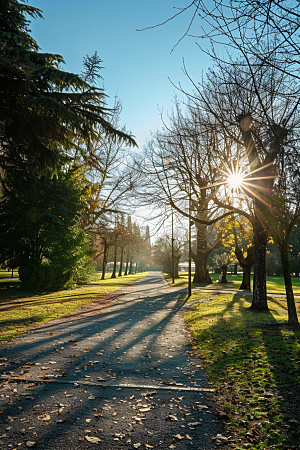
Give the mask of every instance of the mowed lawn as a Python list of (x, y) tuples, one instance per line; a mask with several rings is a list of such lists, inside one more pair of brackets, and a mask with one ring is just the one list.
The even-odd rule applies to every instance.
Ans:
[[(241, 284), (242, 280), (242, 274), (234, 275), (228, 274), (227, 277), (228, 283), (219, 283), (218, 280), (221, 275), (215, 274), (209, 274), (214, 284), (206, 285), (207, 286), (192, 285), (192, 288), (196, 288), (200, 287), (206, 289), (221, 289), (238, 290)], [(285, 294), (285, 288), (284, 281), (283, 277), (275, 277), (267, 276), (267, 289), (268, 293), (281, 293)], [(187, 272), (179, 273), (180, 277), (175, 280), (174, 286), (182, 286), (187, 285), (188, 281), (188, 276)], [(292, 277), (292, 282), (295, 295), (296, 294), (300, 294), (300, 277)], [(166, 275), (166, 280), (172, 285), (172, 280), (170, 276)], [(253, 286), (253, 279), (251, 282), (251, 289)], [(193, 273), (192, 275), (192, 282), (193, 280)]]
[(90, 283), (76, 288), (49, 293), (29, 293), (23, 290), (20, 281), (16, 279), (6, 280), (0, 280), (0, 343), (12, 338), (26, 331), (27, 326), (40, 325), (51, 320), (56, 319), (79, 309), (96, 299), (100, 299), (103, 294), (114, 291), (120, 288), (130, 285), (142, 277), (146, 276), (146, 273), (125, 276), (114, 279), (109, 278), (111, 274), (107, 274), (107, 279), (101, 281), (101, 274), (92, 275)]
[[(283, 298), (268, 297), (269, 311), (263, 313), (250, 310), (252, 296), (241, 294), (224, 294), (211, 292), (194, 292), (186, 304), (188, 311), (184, 317), (192, 335), (191, 352), (201, 359), (207, 375), (215, 390), (211, 400), (216, 412), (225, 423), (225, 427), (231, 436), (230, 441), (235, 449), (300, 449), (300, 331), (287, 327), (287, 305)], [(297, 312), (300, 320), (300, 300), (296, 299)], [(272, 285), (277, 291), (279, 287), (274, 279)]]
[(14, 270), (13, 275), (13, 277), (12, 276), (12, 272), (10, 271), (4, 270), (0, 270), (0, 279), (9, 278), (18, 278), (19, 277), (18, 272), (17, 270)]

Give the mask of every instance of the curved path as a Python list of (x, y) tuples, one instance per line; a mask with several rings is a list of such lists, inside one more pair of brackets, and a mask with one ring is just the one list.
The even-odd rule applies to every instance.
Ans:
[(159, 273), (151, 273), (146, 277), (122, 290), (123, 295), (101, 309), (94, 303), (89, 310), (49, 323), (41, 328), (31, 328), (30, 332), (5, 345), (0, 347), (0, 361), (2, 372), (0, 415), (0, 441), (5, 449), (28, 448), (59, 450), (92, 449), (178, 449), (203, 449), (228, 448), (227, 439), (209, 398), (210, 387), (201, 368), (200, 361), (191, 353), (190, 338), (184, 327), (181, 308), (184, 290), (170, 288)]

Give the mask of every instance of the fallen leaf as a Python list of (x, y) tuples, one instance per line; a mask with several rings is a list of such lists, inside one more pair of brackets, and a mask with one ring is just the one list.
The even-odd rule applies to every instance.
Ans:
[(193, 438), (187, 434), (186, 437), (187, 439), (192, 440), (193, 440)]
[(42, 415), (41, 415), (37, 417), (38, 419), (46, 422), (50, 421), (51, 419), (50, 415), (46, 414)]
[(91, 422), (91, 419), (89, 418), (87, 419), (86, 420), (87, 423)]
[(134, 449), (135, 448), (139, 448), (141, 445), (141, 443), (135, 443), (137, 444), (133, 444)]
[(88, 398), (90, 400), (94, 400), (96, 397), (95, 396), (91, 394)]
[(168, 415), (165, 419), (166, 420), (174, 421), (178, 421), (178, 418), (176, 416), (172, 415)]
[(155, 391), (151, 391), (146, 393), (142, 393), (141, 396), (146, 396), (144, 397), (151, 396), (157, 394), (157, 391), (153, 390)]
[(30, 448), (30, 447), (34, 447), (37, 443), (38, 442), (28, 441), (26, 442), (26, 446)]
[(148, 448), (153, 448), (155, 447), (148, 444), (145, 444), (145, 447)]
[(85, 439), (89, 442), (97, 444), (101, 441), (101, 439), (97, 437), (89, 436), (85, 436)]
[(183, 437), (185, 436), (182, 436), (179, 434), (173, 436), (178, 439), (180, 440), (185, 438)]

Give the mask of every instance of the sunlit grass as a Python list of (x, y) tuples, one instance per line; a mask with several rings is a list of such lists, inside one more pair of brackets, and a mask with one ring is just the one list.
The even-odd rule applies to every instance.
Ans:
[[(239, 274), (237, 275), (228, 274), (227, 277), (228, 283), (219, 283), (218, 280), (221, 275), (215, 274), (210, 274), (213, 284), (208, 285), (204, 286), (192, 285), (193, 288), (197, 288), (199, 287), (209, 289), (220, 289), (239, 290), (242, 280), (242, 275)], [(273, 277), (267, 276), (267, 291), (270, 293), (281, 293), (285, 294), (285, 288), (284, 281), (283, 277)], [(174, 286), (187, 286), (188, 280), (188, 272), (181, 272), (179, 278), (175, 280)], [(292, 282), (293, 286), (294, 294), (300, 294), (300, 277), (292, 277)], [(173, 286), (171, 276), (165, 275), (166, 280)], [(193, 279), (193, 273), (192, 275), (192, 281)]]
[[(299, 418), (299, 409), (290, 407), (290, 398), (296, 398), (300, 381), (299, 367), (300, 363), (300, 332), (288, 329), (285, 325), (287, 320), (286, 303), (275, 298), (269, 297), (269, 311), (257, 313), (249, 309), (252, 298), (241, 294), (221, 294), (211, 293), (193, 293), (187, 304), (192, 309), (184, 316), (194, 339), (193, 348), (202, 360), (208, 377), (216, 388), (214, 399), (217, 413), (225, 420), (227, 429), (234, 437), (235, 449), (245, 448), (246, 441), (249, 449), (277, 449), (290, 448), (297, 443), (298, 437), (293, 431), (297, 430)], [(297, 299), (297, 310), (300, 315), (300, 303)]]
[(10, 339), (23, 332), (25, 327), (42, 324), (51, 320), (61, 317), (78, 309), (98, 298), (104, 293), (111, 292), (123, 287), (131, 284), (147, 274), (143, 273), (141, 274), (129, 275), (113, 279), (109, 278), (105, 280), (100, 280), (100, 274), (93, 275), (89, 284), (72, 289), (43, 294), (35, 293), (26, 293), (20, 287), (20, 282), (13, 280), (6, 282), (0, 282), (0, 340), (5, 340)]
[[(7, 278), (12, 278), (11, 276), (11, 274), (12, 276), (11, 271), (4, 270), (0, 270), (0, 279)], [(14, 270), (13, 274), (13, 278), (17, 278), (19, 277), (18, 272), (19, 271)]]

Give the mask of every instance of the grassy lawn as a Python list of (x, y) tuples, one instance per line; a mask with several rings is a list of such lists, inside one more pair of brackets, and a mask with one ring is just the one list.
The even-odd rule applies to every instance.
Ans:
[[(216, 274), (210, 274), (213, 284), (207, 285), (202, 288), (215, 289), (221, 289), (238, 290), (241, 284), (242, 280), (242, 275), (227, 275), (228, 283), (223, 284), (217, 282), (220, 275)], [(271, 293), (285, 293), (284, 281), (283, 277), (267, 277), (267, 291)], [(180, 278), (175, 280), (174, 286), (187, 286), (188, 280), (188, 275), (185, 271), (184, 273), (180, 273)], [(294, 290), (294, 294), (300, 294), (300, 277), (292, 277), (292, 282)], [(165, 275), (166, 280), (173, 286), (171, 276)], [(192, 288), (203, 287), (201, 286), (197, 286), (192, 285)], [(193, 279), (193, 273), (192, 275), (192, 281)]]
[(105, 280), (100, 280), (100, 274), (93, 275), (89, 284), (72, 289), (43, 294), (37, 293), (29, 293), (22, 290), (20, 281), (13, 279), (9, 281), (0, 281), (0, 343), (6, 340), (13, 338), (19, 334), (25, 332), (25, 327), (33, 325), (39, 325), (49, 321), (60, 317), (79, 309), (105, 293), (110, 292), (128, 285), (145, 276), (146, 272), (142, 274), (129, 275), (114, 279), (108, 278)]
[[(250, 308), (252, 297), (239, 294), (198, 293), (193, 293), (187, 304), (188, 311), (184, 317), (193, 337), (191, 352), (195, 352), (202, 360), (209, 380), (216, 389), (212, 399), (216, 411), (225, 422), (226, 428), (232, 437), (231, 441), (235, 449), (249, 448), (254, 449), (299, 449), (300, 435), (300, 331), (291, 330), (286, 326), (287, 312), (285, 301), (269, 297), (269, 311), (262, 313), (253, 312)], [(297, 299), (297, 310), (300, 317), (300, 301)]]
[[(0, 270), (0, 279), (7, 278), (11, 278), (11, 271), (4, 270)], [(13, 278), (18, 278), (19, 276), (18, 271), (16, 270), (14, 270), (13, 274)]]

